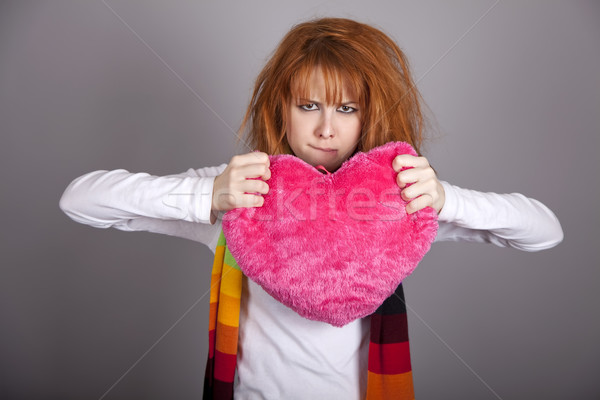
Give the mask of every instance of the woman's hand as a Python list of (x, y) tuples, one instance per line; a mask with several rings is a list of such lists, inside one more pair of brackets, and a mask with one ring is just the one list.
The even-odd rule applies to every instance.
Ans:
[(259, 207), (263, 205), (264, 201), (262, 195), (268, 193), (269, 187), (265, 181), (271, 177), (269, 158), (266, 153), (258, 152), (253, 152), (245, 154), (234, 156), (224, 171), (215, 178), (213, 188), (212, 209), (213, 213), (219, 211), (228, 211), (235, 208), (246, 207)]
[[(445, 201), (445, 193), (443, 187), (437, 178), (436, 174), (425, 157), (417, 157), (407, 154), (396, 156), (391, 165), (398, 174), (396, 179), (398, 186), (402, 189), (401, 195), (404, 200), (408, 202), (406, 209), (407, 213), (411, 214), (429, 206), (435, 209), (439, 213), (444, 205)], [(402, 168), (408, 168), (403, 171)]]

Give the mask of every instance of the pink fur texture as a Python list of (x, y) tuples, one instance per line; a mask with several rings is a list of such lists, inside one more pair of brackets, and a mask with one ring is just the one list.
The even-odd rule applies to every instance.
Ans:
[(271, 190), (264, 197), (264, 207), (235, 209), (226, 214), (223, 221), (223, 229), (229, 249), (243, 272), (276, 299), (306, 318), (341, 326), (372, 313), (392, 294), (400, 282), (411, 273), (428, 250), (437, 233), (437, 213), (430, 207), (411, 215), (405, 213), (405, 204), (395, 180), (397, 175), (391, 165), (395, 155), (417, 153), (405, 142), (392, 142), (365, 153), (358, 153), (348, 160), (335, 173), (325, 174), (296, 157), (289, 155), (270, 156), (272, 178), (268, 182)]

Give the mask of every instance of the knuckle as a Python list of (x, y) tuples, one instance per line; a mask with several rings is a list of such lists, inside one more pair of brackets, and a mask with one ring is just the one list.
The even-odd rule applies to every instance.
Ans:
[(240, 176), (240, 172), (238, 168), (232, 168), (230, 171), (229, 175), (230, 179), (228, 183), (228, 186), (231, 186), (231, 181), (234, 180), (232, 181), (238, 180)]
[(432, 180), (434, 179), (428, 178), (430, 179), (426, 179), (423, 183), (424, 183), (424, 189), (426, 193), (431, 193), (435, 191), (435, 182)]
[(422, 201), (423, 207), (430, 206), (433, 204), (433, 198), (431, 195), (427, 194), (428, 195), (420, 196), (424, 199)]
[(254, 180), (253, 182), (252, 189), (253, 192), (262, 193), (264, 192), (264, 186), (262, 181), (258, 180)]
[(217, 199), (218, 199), (219, 207), (222, 210), (228, 210), (235, 207), (236, 201), (235, 203), (235, 198), (232, 194), (224, 192), (220, 192), (222, 193), (219, 193)]
[(406, 201), (410, 200), (411, 198), (411, 194), (409, 190), (407, 189), (406, 189), (401, 192), (401, 197)]
[(411, 177), (413, 172), (411, 168), (410, 170), (405, 170), (398, 173), (398, 180), (403, 183), (407, 183), (411, 182)]
[(261, 163), (267, 163), (269, 162), (269, 158), (267, 154), (263, 152), (253, 152), (255, 153), (251, 153), (255, 158), (256, 156), (257, 161)]
[(402, 154), (395, 157), (392, 163), (393, 167), (397, 169), (401, 169), (404, 166), (407, 156), (406, 154)]
[(434, 204), (439, 198), (439, 194), (435, 191), (433, 191), (428, 193), (428, 197), (430, 197), (430, 204)]
[(236, 155), (232, 157), (230, 161), (230, 164), (235, 166), (239, 164), (241, 156), (240, 155)]

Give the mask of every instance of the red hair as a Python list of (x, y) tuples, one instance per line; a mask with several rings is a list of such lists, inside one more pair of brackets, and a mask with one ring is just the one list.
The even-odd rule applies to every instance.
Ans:
[(304, 95), (308, 90), (310, 75), (316, 66), (321, 68), (325, 77), (327, 102), (332, 104), (340, 101), (345, 87), (357, 94), (362, 116), (362, 133), (357, 147), (357, 151), (366, 151), (391, 141), (404, 141), (410, 143), (418, 152), (422, 141), (423, 121), (421, 97), (412, 79), (406, 57), (394, 41), (378, 29), (349, 19), (333, 18), (324, 18), (297, 24), (282, 40), (274, 53), (256, 79), (253, 95), (242, 123), (242, 130), (246, 129), (250, 144), (256, 149), (270, 154), (291, 153), (285, 134), (288, 109), (290, 100)]

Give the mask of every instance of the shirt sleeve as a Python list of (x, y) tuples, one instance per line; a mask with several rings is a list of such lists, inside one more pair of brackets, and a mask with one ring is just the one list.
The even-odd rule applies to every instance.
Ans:
[(113, 227), (125, 231), (148, 231), (182, 237), (211, 245), (220, 228), (220, 224), (211, 225), (212, 190), (215, 177), (225, 169), (226, 163), (216, 167), (203, 168), (195, 170), (191, 169), (181, 174), (165, 176), (155, 176), (145, 173), (131, 173), (122, 169), (110, 171), (97, 171), (86, 174), (71, 182), (60, 199), (60, 208), (74, 221), (94, 227), (101, 228)]
[(444, 206), (439, 215), (439, 227), (436, 241), (466, 241), (492, 243), (502, 247), (509, 247), (526, 251), (537, 251), (550, 248), (561, 242), (563, 238), (562, 228), (557, 218), (551, 210), (540, 202), (518, 193), (504, 194), (480, 192), (461, 188), (441, 181), (445, 191), (446, 199)]

